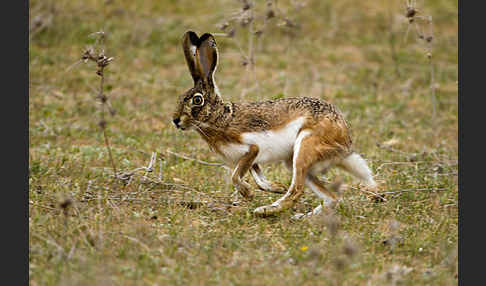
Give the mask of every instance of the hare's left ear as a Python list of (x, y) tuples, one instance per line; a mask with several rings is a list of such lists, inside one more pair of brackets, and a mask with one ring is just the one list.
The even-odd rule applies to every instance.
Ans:
[(205, 32), (199, 39), (199, 46), (197, 50), (197, 58), (199, 65), (199, 67), (202, 73), (201, 75), (206, 82), (214, 86), (214, 78), (213, 80), (214, 73), (217, 67), (218, 61), (218, 52), (215, 39), (211, 34)]
[(192, 76), (195, 84), (203, 77), (197, 63), (198, 62), (197, 57), (197, 48), (200, 42), (199, 38), (195, 32), (191, 31), (187, 31), (184, 35), (182, 41), (182, 45), (187, 65)]

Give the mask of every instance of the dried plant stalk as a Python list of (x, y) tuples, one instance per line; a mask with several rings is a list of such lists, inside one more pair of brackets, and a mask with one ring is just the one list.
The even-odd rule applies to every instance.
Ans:
[(431, 95), (433, 107), (432, 118), (436, 118), (437, 100), (435, 92), (436, 87), (435, 82), (435, 78), (434, 65), (432, 61), (432, 43), (434, 39), (433, 30), (433, 25), (432, 16), (422, 16), (420, 10), (417, 9), (416, 4), (416, 0), (406, 0), (405, 7), (405, 16), (408, 20), (408, 25), (404, 40), (406, 40), (411, 25), (412, 25), (416, 33), (418, 40), (423, 42), (425, 45), (426, 55), (430, 69), (430, 85)]
[[(99, 125), (103, 132), (104, 142), (108, 152), (109, 158), (110, 163), (113, 169), (115, 177), (117, 176), (117, 171), (116, 167), (115, 162), (112, 155), (111, 148), (107, 131), (107, 122), (105, 118), (105, 110), (108, 108), (112, 116), (114, 114), (114, 110), (108, 106), (108, 97), (104, 93), (105, 74), (104, 72), (105, 68), (115, 59), (112, 57), (107, 57), (105, 54), (105, 31), (101, 31), (92, 34), (89, 36), (98, 36), (95, 43), (93, 47), (90, 47), (85, 50), (81, 58), (81, 60), (85, 62), (92, 61), (96, 63), (98, 68), (96, 72), (97, 75), (100, 76), (100, 83), (96, 98), (100, 101), (101, 105), (101, 118), (99, 122)], [(101, 41), (101, 48), (98, 54), (96, 53), (95, 49)]]

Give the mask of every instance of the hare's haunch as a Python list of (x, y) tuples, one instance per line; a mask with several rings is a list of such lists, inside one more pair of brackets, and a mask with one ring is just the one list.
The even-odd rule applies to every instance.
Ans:
[[(254, 213), (263, 216), (276, 214), (293, 206), (304, 192), (306, 185), (327, 204), (338, 198), (337, 194), (328, 190), (317, 176), (326, 172), (330, 167), (337, 166), (351, 173), (371, 188), (375, 188), (376, 184), (365, 160), (351, 149), (352, 142), (348, 125), (337, 107), (320, 99), (307, 97), (270, 100), (261, 102), (237, 103), (223, 101), (214, 79), (214, 73), (217, 67), (219, 55), (214, 37), (210, 34), (206, 33), (199, 37), (193, 31), (188, 31), (184, 35), (182, 44), (187, 65), (194, 81), (194, 87), (190, 89), (180, 96), (172, 121), (180, 130), (195, 129), (209, 145), (211, 149), (218, 153), (229, 167), (233, 168), (232, 179), (234, 186), (242, 196), (248, 199), (253, 198), (253, 192), (249, 184), (242, 179), (249, 170), (259, 188), (266, 191), (286, 194), (273, 204), (255, 209)], [(281, 184), (268, 181), (264, 176), (258, 164), (283, 161), (293, 174), (292, 182), (288, 190)], [(319, 205), (313, 213), (320, 211)]]

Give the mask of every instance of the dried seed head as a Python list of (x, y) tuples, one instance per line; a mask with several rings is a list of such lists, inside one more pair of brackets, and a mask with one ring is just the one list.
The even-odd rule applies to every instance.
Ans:
[(98, 96), (98, 97), (102, 103), (106, 103), (107, 102), (107, 98), (106, 95), (102, 94)]
[(428, 36), (427, 38), (426, 36), (426, 40), (428, 43), (432, 42), (433, 38), (433, 36)]
[(72, 200), (68, 198), (67, 198), (63, 200), (59, 203), (59, 205), (63, 210), (65, 210), (72, 204)]
[(243, 11), (249, 10), (253, 5), (253, 3), (252, 3), (247, 0), (243, 0), (242, 3), (243, 1), (243, 5), (242, 7)]
[(228, 27), (229, 27), (229, 23), (227, 22), (225, 22), (220, 24), (219, 23), (218, 28), (223, 31)]
[(271, 9), (267, 11), (266, 14), (266, 19), (270, 19), (275, 17), (275, 12)]
[(88, 47), (90, 48), (86, 48), (81, 58), (85, 63), (89, 60), (93, 60), (94, 62), (95, 58), (94, 55), (94, 51), (92, 47)]
[(244, 27), (251, 23), (253, 21), (253, 17), (250, 15), (246, 13), (240, 18), (239, 22), (242, 27)]
[(99, 126), (103, 129), (105, 129), (107, 124), (106, 120), (102, 119), (101, 121), (100, 119)]
[(110, 62), (114, 60), (114, 58), (113, 57), (109, 57), (109, 58), (103, 55), (100, 55), (98, 58), (97, 62), (98, 66), (99, 67), (103, 67), (103, 68), (109, 65)]
[(406, 17), (408, 18), (412, 18), (417, 14), (418, 10), (417, 10), (413, 7), (407, 7)]
[(227, 37), (231, 38), (234, 37), (236, 32), (234, 28), (232, 28), (226, 33)]

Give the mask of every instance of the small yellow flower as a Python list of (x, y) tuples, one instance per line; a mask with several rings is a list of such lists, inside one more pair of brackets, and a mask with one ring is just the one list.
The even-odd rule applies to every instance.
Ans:
[(309, 247), (308, 246), (304, 246), (300, 248), (300, 250), (305, 252), (306, 251), (307, 251)]

